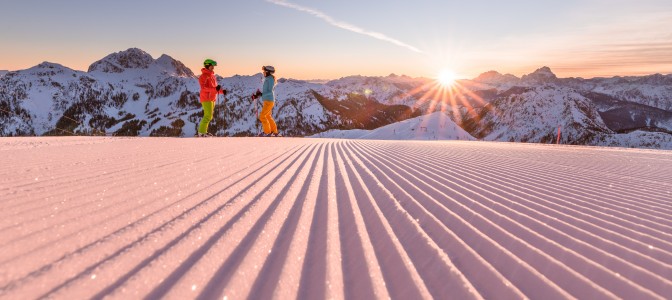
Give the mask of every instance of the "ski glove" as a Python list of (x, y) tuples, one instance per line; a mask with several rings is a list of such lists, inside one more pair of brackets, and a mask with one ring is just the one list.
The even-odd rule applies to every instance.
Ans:
[(227, 93), (227, 91), (225, 89), (221, 89), (222, 91), (222, 93), (225, 97)]
[(254, 98), (258, 98), (258, 97), (262, 96), (262, 92), (259, 90), (257, 90), (253, 96)]
[(221, 89), (221, 85), (217, 85), (216, 87), (216, 91), (218, 91), (218, 93)]

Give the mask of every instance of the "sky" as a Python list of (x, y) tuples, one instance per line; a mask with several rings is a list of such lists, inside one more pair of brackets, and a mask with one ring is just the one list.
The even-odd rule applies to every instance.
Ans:
[(109, 54), (131, 48), (139, 48), (157, 58), (164, 53), (182, 62), (197, 73), (206, 57), (218, 61), (217, 73), (223, 76), (255, 74), (262, 65), (275, 65), (278, 76), (301, 79), (333, 79), (351, 75), (384, 76), (394, 74), (433, 78), (443, 70), (450, 70), (462, 78), (472, 78), (483, 72), (492, 70), (521, 76), (547, 65), (560, 77), (597, 77), (672, 73), (672, 0), (574, 0), (552, 1), (512, 0), (508, 1), (396, 0), (218, 0), (183, 1), (179, 0), (118, 0), (114, 1), (80, 0), (47, 1), (37, 0), (4, 0), (0, 4), (0, 70), (20, 70), (48, 61), (86, 72), (89, 65)]

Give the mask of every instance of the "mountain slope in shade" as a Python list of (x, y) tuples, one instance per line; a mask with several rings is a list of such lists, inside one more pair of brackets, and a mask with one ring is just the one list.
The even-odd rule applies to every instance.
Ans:
[[(625, 114), (622, 102), (611, 102), (602, 96), (599, 103), (570, 88), (553, 86), (534, 88), (515, 88), (500, 94), (485, 107), (462, 114), (458, 124), (477, 138), (491, 141), (556, 143), (560, 126), (560, 144), (581, 145), (635, 147), (661, 149), (672, 149), (672, 135), (666, 131), (672, 113), (645, 106), (652, 110), (657, 110), (656, 114), (651, 112), (647, 116), (660, 116), (653, 119), (643, 119), (642, 115), (630, 114), (623, 116), (618, 114)], [(637, 124), (635, 120), (639, 120), (642, 126), (617, 131), (610, 129)], [(597, 107), (604, 109), (609, 105), (611, 109), (601, 113)], [(624, 116), (629, 121), (624, 124), (614, 120), (623, 120)], [(647, 125), (660, 126), (651, 128), (647, 131), (643, 130)], [(595, 94), (589, 94), (590, 98), (597, 99)], [(641, 108), (637, 111), (647, 112), (647, 109)], [(609, 127), (603, 118), (608, 118)], [(628, 102), (632, 105), (640, 105)]]
[(544, 144), (555, 140), (557, 127), (561, 125), (564, 132), (562, 143), (583, 144), (593, 139), (596, 135), (613, 133), (604, 123), (600, 115), (588, 99), (573, 91), (565, 88), (549, 87), (531, 89), (520, 93), (514, 93), (491, 102), (487, 108), (487, 112), (482, 118), (482, 122), (487, 125), (478, 133), (481, 138), (492, 141), (498, 140), (500, 141), (523, 142), (538, 141)]
[(625, 133), (640, 129), (646, 129), (650, 131), (654, 131), (672, 133), (672, 111), (665, 110), (650, 106), (633, 102), (618, 99), (613, 96), (592, 92), (582, 94), (593, 102), (608, 127), (618, 133)]
[(317, 134), (309, 137), (318, 138), (337, 138), (360, 139), (385, 140), (475, 140), (475, 138), (454, 123), (449, 116), (442, 112), (437, 112), (409, 119), (395, 123), (372, 130), (332, 130)]
[(594, 140), (590, 145), (601, 146), (621, 147), (636, 148), (665, 149), (672, 150), (672, 134), (667, 133), (643, 131), (641, 130), (637, 130), (626, 133), (606, 135)]
[(672, 260), (672, 158), (669, 151), (600, 148), (596, 147), (456, 141), (385, 141), (285, 138), (195, 138), (9, 137), (0, 140), (0, 298), (5, 299), (346, 299), (666, 299), (672, 292), (671, 264)]

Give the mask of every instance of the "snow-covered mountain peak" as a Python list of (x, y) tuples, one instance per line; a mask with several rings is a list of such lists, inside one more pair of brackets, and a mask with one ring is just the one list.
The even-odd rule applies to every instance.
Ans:
[(28, 76), (45, 77), (51, 77), (61, 73), (60, 77), (61, 76), (77, 76), (78, 73), (81, 73), (81, 71), (76, 71), (60, 64), (45, 61), (37, 65), (30, 68), (23, 70), (17, 71), (15, 72), (19, 74), (23, 74)]
[(177, 76), (182, 77), (193, 77), (194, 75), (192, 71), (188, 68), (181, 62), (165, 54), (163, 54), (157, 59), (152, 64), (159, 67), (162, 71), (166, 71), (168, 74)]
[(510, 83), (516, 82), (520, 80), (519, 78), (511, 74), (502, 74), (496, 71), (492, 70), (492, 71), (485, 72), (481, 74), (477, 77), (472, 80), (480, 83), (495, 84)]
[(45, 61), (35, 66), (28, 69), (26, 69), (26, 71), (33, 70), (54, 69), (71, 69), (69, 68), (57, 63), (54, 63)]
[(544, 67), (538, 69), (532, 73), (522, 76), (522, 81), (530, 83), (547, 83), (556, 81), (559, 78), (553, 73), (549, 67), (544, 66)]
[(107, 73), (121, 73), (128, 69), (147, 69), (151, 64), (155, 62), (151, 55), (140, 49), (136, 48), (131, 48), (127, 50), (114, 53), (107, 56), (100, 60), (95, 62), (89, 67), (88, 72), (95, 72), (95, 71)]
[(536, 74), (537, 75), (541, 75), (550, 77), (554, 77), (558, 78), (556, 76), (549, 67), (545, 66), (536, 70), (532, 73), (530, 75)]

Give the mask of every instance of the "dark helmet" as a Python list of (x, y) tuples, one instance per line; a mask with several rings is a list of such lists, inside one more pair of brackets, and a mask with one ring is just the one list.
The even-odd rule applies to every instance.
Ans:
[(272, 66), (263, 66), (263, 70), (270, 73), (271, 74), (273, 74), (275, 72), (275, 68)]

